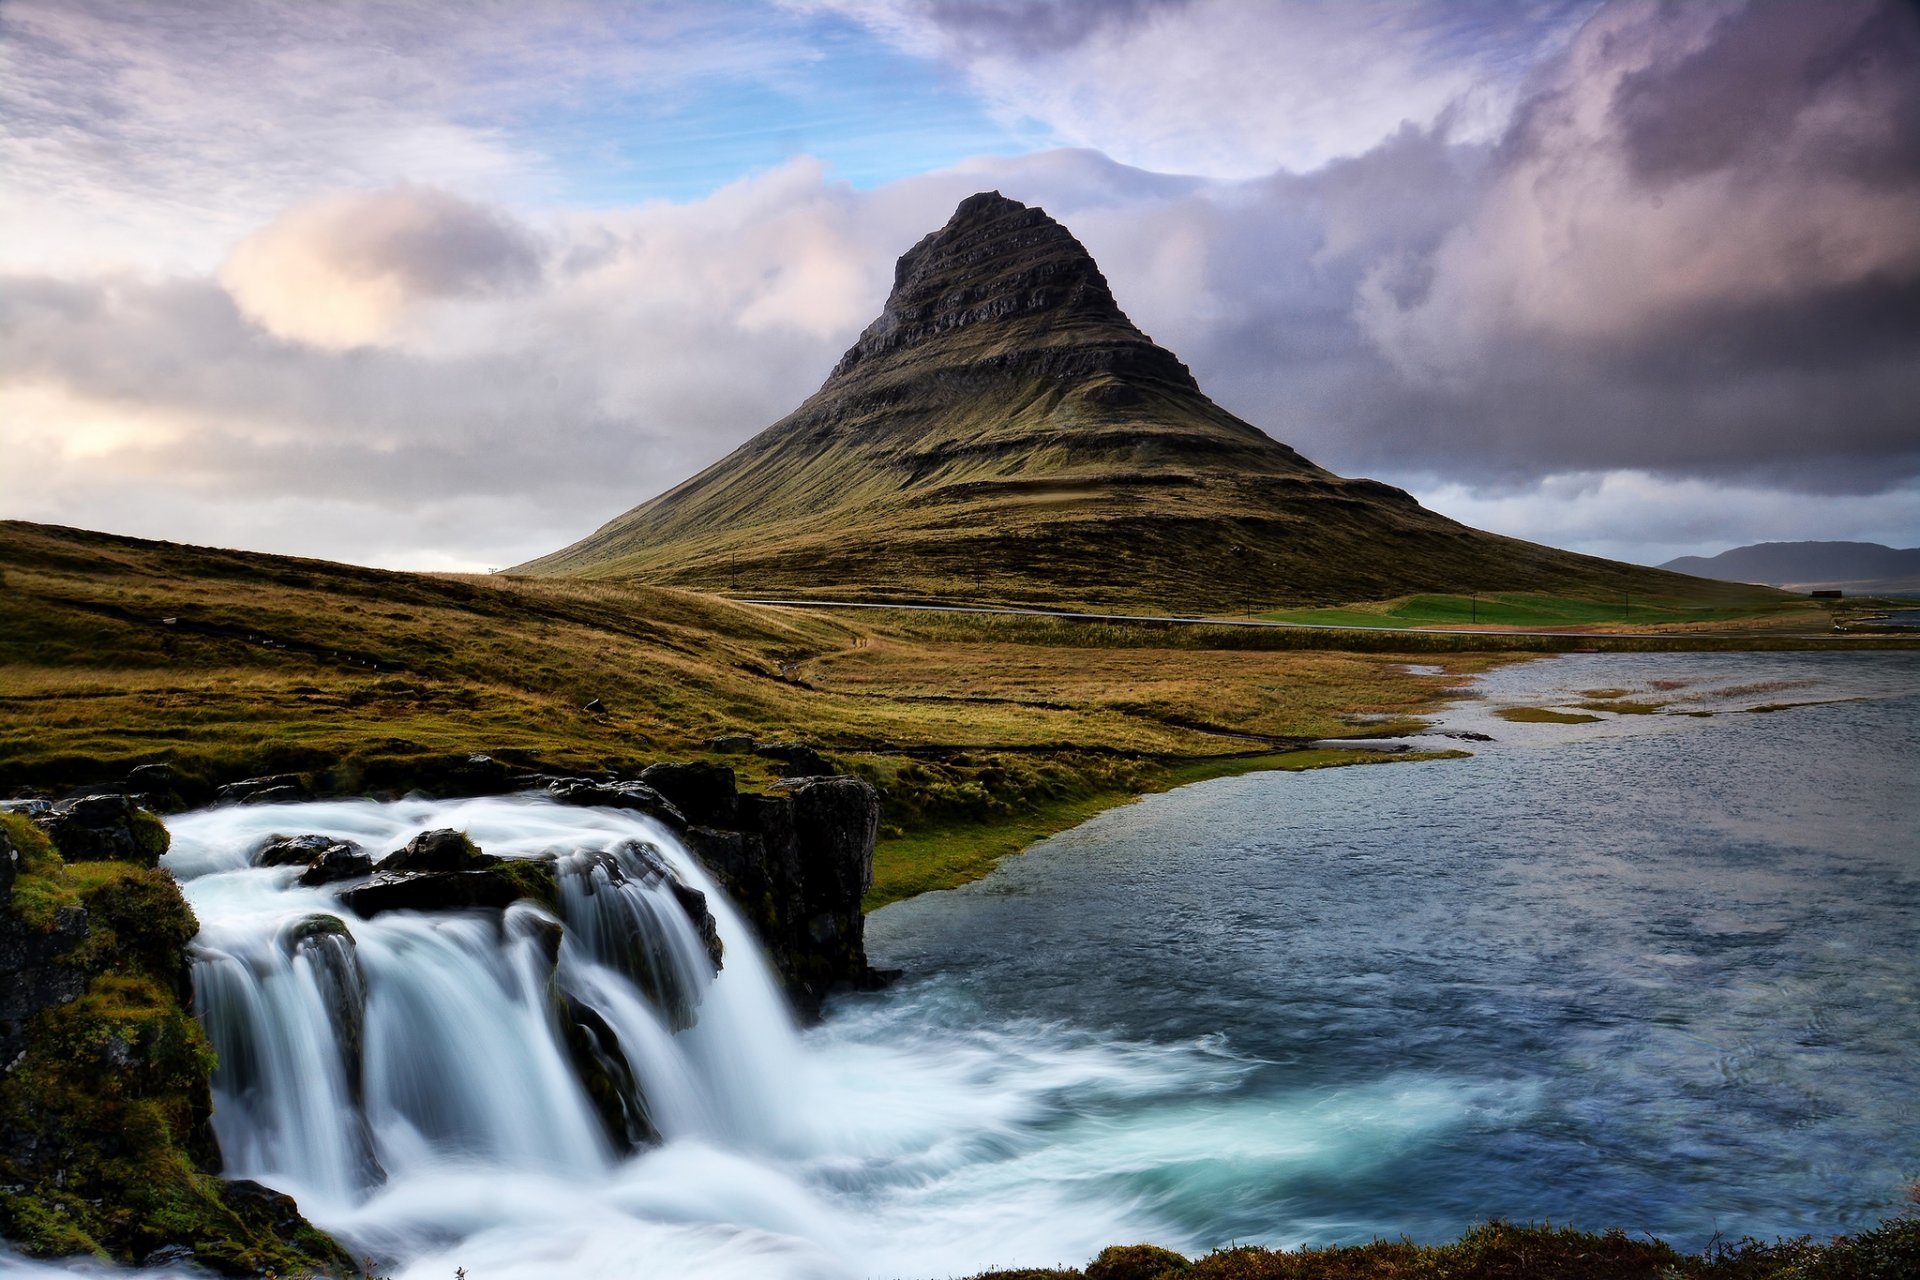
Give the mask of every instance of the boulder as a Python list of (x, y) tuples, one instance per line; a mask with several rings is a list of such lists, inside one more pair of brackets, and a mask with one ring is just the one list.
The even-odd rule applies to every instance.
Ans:
[(500, 911), (525, 896), (518, 882), (489, 870), (387, 874), (376, 874), (370, 881), (340, 892), (340, 900), (363, 919), (394, 910), (443, 911), (480, 908)]
[(339, 881), (367, 876), (373, 872), (371, 857), (350, 842), (333, 842), (320, 852), (307, 866), (298, 881), (302, 886), (314, 887)]
[(455, 872), (490, 867), (501, 860), (482, 852), (465, 833), (451, 829), (438, 829), (419, 833), (402, 848), (389, 854), (374, 865), (374, 870), (381, 872)]
[(296, 865), (305, 867), (328, 847), (339, 842), (328, 836), (313, 834), (291, 836), (276, 834), (256, 850), (252, 858), (253, 865), (268, 867)]
[(83, 796), (56, 803), (33, 819), (57, 846), (68, 861), (123, 861), (153, 868), (170, 843), (164, 825), (154, 815), (138, 807), (129, 796), (116, 792)]

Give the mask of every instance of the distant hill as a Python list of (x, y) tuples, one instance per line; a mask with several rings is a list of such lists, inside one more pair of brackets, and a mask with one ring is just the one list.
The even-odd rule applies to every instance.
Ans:
[(1045, 212), (988, 191), (965, 199), (948, 222), (901, 257), (887, 304), (810, 399), (732, 454), (569, 547), (519, 567), (519, 573), (614, 577), (725, 592), (846, 598), (929, 597), (1117, 606), (1185, 612), (1384, 599), (1415, 592), (1514, 591), (1723, 600), (1733, 589), (1480, 532), (1425, 509), (1408, 494), (1376, 481), (1338, 477), (1210, 401), (1185, 365), (1131, 324), (1083, 245)]
[(1763, 584), (1797, 590), (1840, 589), (1859, 594), (1920, 591), (1920, 548), (1897, 549), (1874, 543), (1836, 541), (1766, 542), (1734, 548), (1711, 557), (1681, 556), (1660, 566), (1672, 571), (1732, 582)]

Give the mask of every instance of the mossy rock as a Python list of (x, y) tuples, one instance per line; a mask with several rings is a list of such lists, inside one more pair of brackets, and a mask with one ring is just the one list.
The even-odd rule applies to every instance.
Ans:
[(1191, 1265), (1189, 1260), (1177, 1252), (1150, 1244), (1137, 1244), (1126, 1246), (1114, 1246), (1103, 1250), (1085, 1269), (1086, 1280), (1152, 1280), (1186, 1271)]
[[(38, 933), (42, 950), (76, 983), (25, 1021), (24, 1051), (0, 1079), (0, 1236), (29, 1257), (87, 1256), (132, 1265), (169, 1246), (190, 1245), (197, 1262), (226, 1274), (355, 1274), (351, 1259), (339, 1246), (305, 1222), (291, 1200), (260, 1187), (257, 1195), (218, 1178), (210, 1125), (213, 1052), (189, 1008), (188, 946), (199, 926), (169, 874), (151, 867), (116, 861), (65, 862), (41, 832), (8, 816), (5, 834), (20, 856), (2, 924)], [(143, 855), (161, 844), (149, 839)]]

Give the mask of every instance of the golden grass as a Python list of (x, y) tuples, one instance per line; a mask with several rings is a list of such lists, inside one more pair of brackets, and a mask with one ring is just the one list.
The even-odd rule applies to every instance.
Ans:
[[(5, 610), (0, 622), (0, 788), (113, 779), (137, 763), (171, 761), (190, 791), (239, 776), (280, 770), (328, 774), (332, 785), (406, 787), (476, 750), (516, 764), (574, 770), (630, 770), (657, 759), (707, 756), (706, 739), (725, 733), (807, 741), (871, 777), (887, 797), (880, 896), (969, 877), (1007, 850), (1142, 791), (1264, 764), (1246, 762), (1314, 739), (1409, 727), (1501, 654), (1418, 655), (1429, 675), (1409, 672), (1407, 655), (1245, 647), (1246, 633), (1098, 627), (1016, 619), (958, 625), (908, 614), (836, 615), (738, 605), (697, 593), (604, 581), (398, 574), (268, 556), (180, 547), (21, 524), (0, 524)], [(723, 756), (750, 786), (770, 780), (770, 763), (757, 756)]]

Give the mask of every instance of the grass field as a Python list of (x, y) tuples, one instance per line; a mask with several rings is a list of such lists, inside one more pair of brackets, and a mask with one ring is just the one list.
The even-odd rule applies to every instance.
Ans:
[[(631, 770), (658, 759), (715, 758), (733, 766), (748, 787), (773, 781), (773, 760), (714, 752), (707, 739), (730, 734), (808, 742), (876, 783), (886, 798), (875, 903), (982, 874), (998, 856), (1131, 796), (1206, 776), (1268, 766), (1312, 740), (1414, 724), (1502, 654), (1419, 655), (1426, 675), (1409, 672), (1405, 654), (1237, 647), (1246, 637), (1201, 629), (1097, 629), (1015, 619), (955, 624), (907, 614), (833, 615), (740, 606), (697, 593), (575, 580), (404, 574), (0, 523), (0, 792), (115, 780), (137, 763), (171, 762), (189, 799), (219, 782), (266, 772), (303, 772), (333, 789), (430, 789), (470, 752), (561, 771)], [(1291, 754), (1289, 767), (1334, 759)]]
[[(412, 574), (143, 541), (16, 523), (0, 523), (0, 792), (116, 780), (136, 763), (171, 762), (190, 800), (222, 781), (269, 772), (303, 772), (329, 790), (434, 790), (469, 752), (552, 771), (629, 771), (660, 759), (718, 758), (750, 788), (774, 781), (774, 761), (753, 754), (719, 754), (708, 741), (725, 734), (807, 742), (880, 787), (886, 805), (873, 904), (982, 875), (999, 856), (1137, 794), (1228, 772), (1366, 761), (1370, 754), (1302, 752), (1315, 740), (1407, 731), (1492, 664), (1584, 643), (1576, 638), (1424, 635), (1069, 621), (1043, 617), (789, 610), (741, 605), (698, 593), (596, 580)], [(1759, 643), (1706, 634), (1688, 646), (1821, 644), (1782, 635)]]
[(1261, 614), (1262, 619), (1359, 627), (1478, 626), (1516, 628), (1584, 628), (1696, 626), (1710, 623), (1809, 624), (1830, 628), (1829, 607), (1809, 601), (1760, 596), (1734, 604), (1673, 597), (1636, 597), (1624, 594), (1608, 599), (1578, 599), (1526, 593), (1506, 593), (1475, 596), (1422, 594), (1370, 604), (1336, 608), (1281, 611)]

